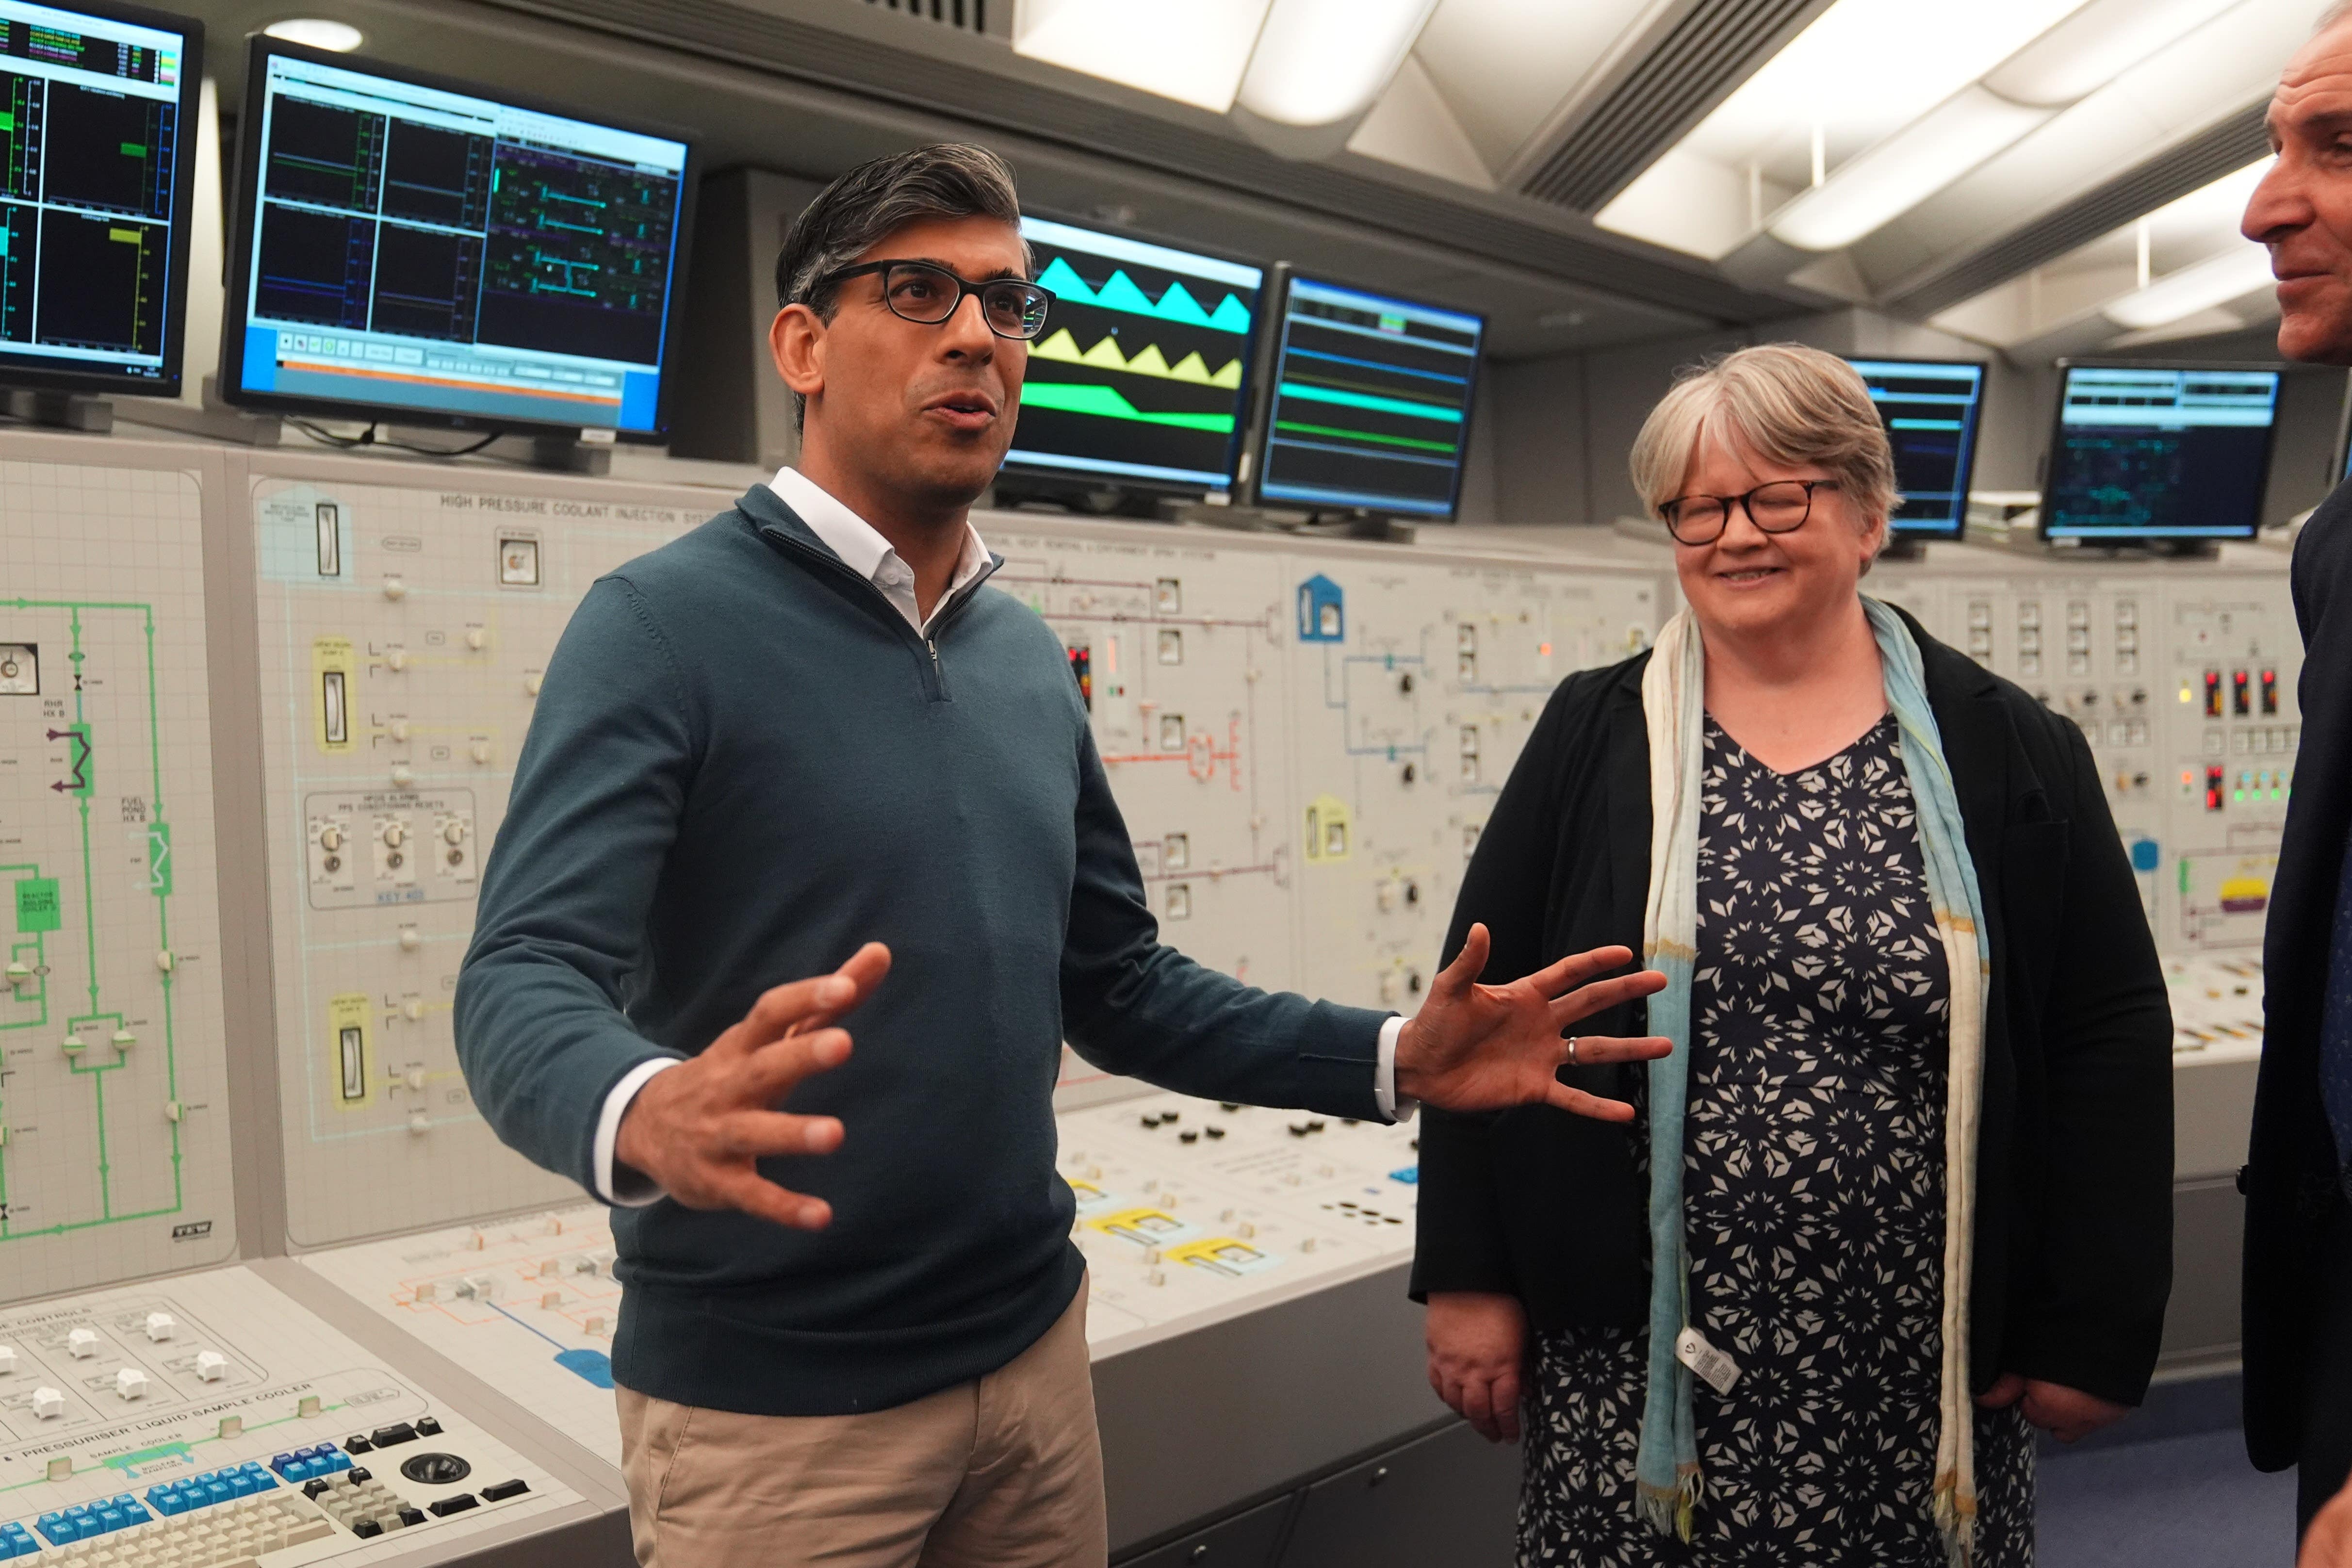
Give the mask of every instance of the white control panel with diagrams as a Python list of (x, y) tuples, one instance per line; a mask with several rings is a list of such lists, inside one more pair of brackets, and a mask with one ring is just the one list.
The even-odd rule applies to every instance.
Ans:
[[(1165, 941), (1250, 983), (1411, 1013), (1433, 972), (1461, 876), (1487, 812), (1552, 688), (1573, 670), (1612, 662), (1645, 647), (1660, 623), (1666, 588), (1657, 571), (1625, 563), (1559, 563), (1110, 524), (1045, 521), (1028, 514), (990, 514), (976, 521), (1005, 563), (993, 583), (1031, 605), (1062, 637)], [(1085, 1086), (1097, 1075), (1072, 1062), (1065, 1088)]]
[(592, 1506), (558, 1478), (241, 1267), (0, 1310), (0, 1561), (77, 1559), (130, 1568), (289, 1568), (318, 1563), (364, 1564), (446, 1560), (527, 1527), (543, 1527), (592, 1511)]
[(202, 479), (218, 468), (203, 453), (146, 448), (146, 467), (129, 449), (55, 461), (0, 454), (6, 527), (0, 531), (0, 1300), (47, 1293), (205, 1265), (236, 1254), (231, 1191), (202, 550)]
[(600, 1205), (578, 1205), (308, 1253), (299, 1261), (365, 1307), (514, 1400), (617, 1469), (620, 1444), (609, 1352), (618, 1317), (622, 1288), (614, 1278), (614, 1247), (606, 1210)]
[(456, 1059), (450, 1016), (457, 975), (471, 932), (479, 868), (502, 818), (510, 774), (545, 665), (575, 605), (596, 576), (704, 521), (730, 498), (543, 479), (509, 486), (426, 487), (414, 469), (363, 460), (256, 461), (247, 496), (255, 551), (277, 1034), (289, 1239), (304, 1248), (582, 1196), (572, 1184), (531, 1166), (499, 1144), (471, 1102)]

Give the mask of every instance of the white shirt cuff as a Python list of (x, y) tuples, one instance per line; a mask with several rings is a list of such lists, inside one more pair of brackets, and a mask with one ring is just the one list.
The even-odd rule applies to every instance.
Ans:
[(1382, 1116), (1391, 1122), (1410, 1121), (1418, 1108), (1418, 1101), (1408, 1097), (1400, 1097), (1395, 1088), (1395, 1059), (1399, 1038), (1406, 1021), (1402, 1016), (1392, 1016), (1383, 1025), (1379, 1037), (1374, 1089), (1376, 1105)]
[(596, 1196), (608, 1204), (634, 1207), (648, 1206), (667, 1195), (664, 1189), (648, 1176), (616, 1163), (615, 1151), (619, 1127), (627, 1108), (642, 1087), (659, 1072), (681, 1064), (678, 1058), (658, 1057), (639, 1064), (615, 1084), (605, 1100), (595, 1129), (593, 1156)]

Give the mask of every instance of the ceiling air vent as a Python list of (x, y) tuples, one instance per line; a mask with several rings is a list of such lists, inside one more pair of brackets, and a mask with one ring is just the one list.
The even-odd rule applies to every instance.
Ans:
[(1589, 215), (1603, 205), (1725, 99), (1774, 50), (1827, 5), (1827, 0), (1700, 0), (1662, 34), (1621, 79), (1568, 127), (1559, 147), (1521, 182), (1521, 195)]
[(2267, 99), (2251, 105), (1970, 256), (1943, 272), (1908, 286), (1887, 300), (1890, 308), (1912, 319), (1924, 319), (2055, 258), (2263, 157), (2270, 152), (2265, 121)]
[[(869, 8), (888, 11), (961, 30), (980, 34), (988, 33), (988, 0), (865, 0)], [(998, 0), (999, 8), (1008, 8), (1012, 0)]]

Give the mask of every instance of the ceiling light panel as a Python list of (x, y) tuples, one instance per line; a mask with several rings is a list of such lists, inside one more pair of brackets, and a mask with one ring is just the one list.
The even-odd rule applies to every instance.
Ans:
[(1017, 0), (1013, 21), (1013, 48), (1021, 55), (1221, 113), (1232, 108), (1269, 8), (1269, 0)]
[(2095, 0), (2030, 43), (1984, 79), (1984, 87), (2014, 102), (2058, 109), (2075, 101), (2236, 5), (2239, 0)]
[(2147, 329), (2165, 326), (2270, 286), (2273, 280), (2267, 249), (2242, 240), (2237, 247), (2165, 276), (2104, 306), (2103, 312), (2109, 321), (2126, 328)]
[(1871, 233), (2042, 123), (2052, 111), (2014, 103), (1973, 85), (1960, 90), (1933, 110), (1847, 162), (1824, 184), (1805, 192), (1780, 211), (1769, 226), (1771, 235), (1798, 248), (1813, 251), (1839, 250)]
[(1393, 76), (1432, 12), (1435, 0), (1272, 0), (1238, 92), (1238, 102), (1252, 113), (1279, 124), (1303, 127), (1332, 125), (1360, 116)]
[(299, 45), (328, 51), (344, 53), (357, 49), (364, 40), (360, 30), (347, 23), (325, 18), (299, 17), (279, 20), (262, 29), (267, 36)]
[(1689, 150), (1738, 169), (1759, 159), (1777, 163), (1784, 178), (1809, 184), (1811, 132), (1817, 122), (1825, 132), (1830, 170), (1969, 85), (2084, 4), (2084, 0), (1971, 0), (1967, 4), (1921, 4), (1919, 0), (1839, 0), (1696, 127), (1685, 143)]

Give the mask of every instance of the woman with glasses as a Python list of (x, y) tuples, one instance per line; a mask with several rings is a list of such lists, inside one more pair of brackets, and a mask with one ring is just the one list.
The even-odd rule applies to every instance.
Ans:
[(1630, 1127), (1527, 1108), (1483, 1117), (1427, 1113), (1413, 1291), (1427, 1301), (1432, 1384), (1490, 1439), (1527, 1437), (1519, 1558), (1524, 1564), (2022, 1565), (2032, 1563), (2034, 1426), (2079, 1439), (2142, 1398), (2156, 1357), (2169, 1280), (2171, 1122), (2168, 1005), (2140, 898), (2082, 731), (1860, 590), (1896, 502), (1890, 450), (1867, 388), (1843, 360), (1793, 344), (1745, 349), (1685, 375), (1652, 413), (1631, 454), (1635, 485), (1670, 530), (1685, 602), (1651, 652), (1559, 688), (1497, 802), (1465, 879), (1447, 952), (1475, 921), (1498, 934), (1491, 972), (1517, 975), (1562, 953), (1621, 942), (1670, 978), (1643, 1018), (1593, 1018), (1594, 1030), (1667, 1036), (1674, 1054), (1646, 1066), (1580, 1063), (1571, 1041), (1567, 1082), (1641, 1108)]

